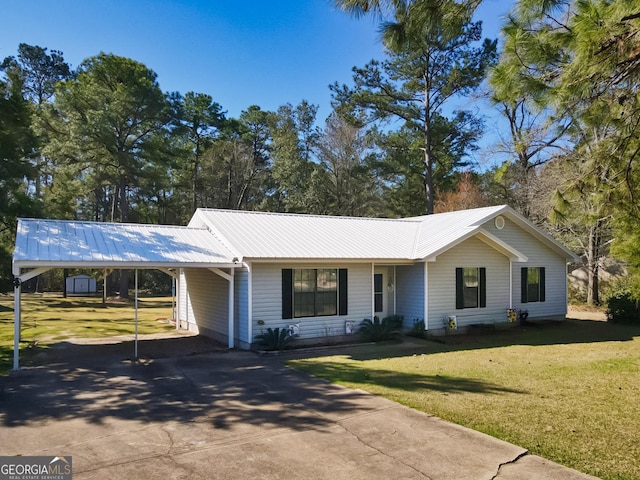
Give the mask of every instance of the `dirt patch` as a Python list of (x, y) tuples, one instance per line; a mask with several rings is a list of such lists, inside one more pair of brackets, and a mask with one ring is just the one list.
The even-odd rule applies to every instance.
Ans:
[(582, 320), (605, 321), (607, 320), (607, 316), (604, 309), (593, 307), (569, 306), (568, 309), (567, 318), (571, 319)]

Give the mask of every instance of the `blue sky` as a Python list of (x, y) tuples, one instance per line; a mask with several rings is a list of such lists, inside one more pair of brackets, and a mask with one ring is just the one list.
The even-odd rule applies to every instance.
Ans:
[[(322, 123), (330, 111), (330, 92), (327, 86), (333, 82), (350, 83), (352, 66), (362, 66), (371, 59), (382, 57), (382, 47), (378, 38), (378, 24), (370, 18), (355, 19), (335, 9), (332, 0), (190, 0), (0, 0), (2, 23), (0, 30), (0, 59), (16, 53), (18, 44), (22, 42), (63, 51), (65, 58), (74, 68), (84, 59), (102, 51), (135, 59), (155, 71), (163, 91), (196, 92), (209, 94), (234, 118), (253, 103), (270, 111), (285, 103), (297, 104), (304, 99), (320, 106), (317, 122)], [(497, 37), (500, 23), (514, 0), (484, 0), (477, 17), (483, 21), (485, 36)]]

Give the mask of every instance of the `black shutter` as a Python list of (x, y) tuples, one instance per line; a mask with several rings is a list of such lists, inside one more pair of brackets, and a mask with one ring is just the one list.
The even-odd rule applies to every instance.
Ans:
[(522, 267), (521, 270), (521, 303), (527, 303), (528, 301), (528, 268), (526, 267)]
[(545, 302), (545, 267), (540, 267), (539, 270), (539, 301), (541, 302)]
[(282, 269), (282, 319), (289, 319), (293, 318), (293, 269)]
[(464, 300), (463, 277), (463, 268), (456, 268), (456, 309), (464, 309)]
[(339, 315), (348, 315), (348, 288), (347, 273), (347, 269), (339, 269), (338, 278), (338, 283)]
[(479, 306), (482, 308), (486, 307), (486, 268), (482, 267), (479, 270)]

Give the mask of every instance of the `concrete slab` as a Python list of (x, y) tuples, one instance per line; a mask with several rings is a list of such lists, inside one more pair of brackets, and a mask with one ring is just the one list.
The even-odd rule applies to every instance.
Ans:
[(93, 345), (68, 344), (65, 351), (56, 350), (46, 366), (30, 368), (0, 379), (0, 455), (73, 455), (74, 479), (212, 479), (243, 478), (282, 479), (296, 478), (341, 480), (364, 479), (557, 479), (575, 480), (593, 478), (531, 455), (521, 448), (360, 391), (343, 388), (284, 367), (278, 358), (258, 356), (248, 352), (201, 352), (202, 344), (196, 352), (183, 339), (162, 339), (164, 349), (136, 364), (128, 360), (128, 345), (120, 352), (112, 344), (100, 358)]

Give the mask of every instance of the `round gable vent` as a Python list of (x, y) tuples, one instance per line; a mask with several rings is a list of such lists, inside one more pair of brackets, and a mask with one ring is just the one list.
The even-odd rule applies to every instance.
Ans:
[(503, 229), (505, 225), (505, 221), (503, 216), (497, 216), (494, 221), (495, 227), (500, 230), (502, 230)]

